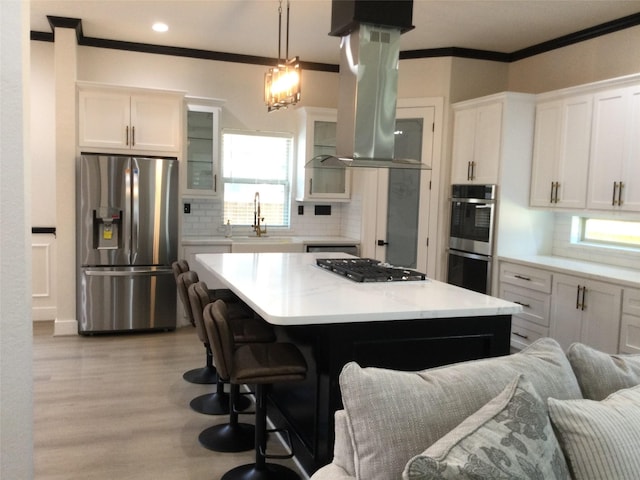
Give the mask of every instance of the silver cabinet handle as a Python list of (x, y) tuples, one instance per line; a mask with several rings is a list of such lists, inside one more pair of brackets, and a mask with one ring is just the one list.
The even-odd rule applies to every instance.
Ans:
[(618, 182), (614, 182), (613, 185), (613, 186), (612, 205), (614, 206), (617, 204), (616, 199), (616, 194), (618, 186)]
[(524, 339), (528, 339), (528, 336), (526, 335), (521, 334), (517, 332), (513, 331), (513, 335), (517, 336)]
[(132, 137), (131, 146), (135, 146), (135, 126), (133, 126), (132, 129)]
[(526, 308), (531, 308), (530, 304), (525, 303), (518, 301), (514, 301), (514, 303), (518, 304)]
[(517, 274), (514, 275), (515, 278), (527, 281), (531, 281), (531, 278), (529, 277), (524, 276)]
[(585, 295), (586, 297), (586, 286), (583, 286), (582, 289), (582, 299), (581, 310), (583, 310), (583, 312), (586, 308)]
[(555, 182), (552, 181), (551, 183), (550, 196), (550, 203), (554, 203), (554, 192)]
[(471, 180), (474, 180), (475, 178), (475, 165), (476, 167), (475, 161), (472, 161), (471, 164)]
[(467, 180), (471, 180), (471, 161), (468, 161), (467, 178)]
[(127, 125), (125, 128), (125, 136), (126, 138), (125, 143), (128, 147), (129, 145), (129, 128)]
[(579, 284), (577, 287), (576, 304), (576, 309), (580, 309), (580, 297), (581, 287)]
[(214, 174), (214, 192), (217, 192), (217, 174)]
[(309, 179), (309, 194), (312, 195), (313, 193), (312, 183), (313, 179)]

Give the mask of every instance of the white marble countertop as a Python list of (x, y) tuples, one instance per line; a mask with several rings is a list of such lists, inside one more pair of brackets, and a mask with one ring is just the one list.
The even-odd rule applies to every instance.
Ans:
[(499, 260), (506, 261), (523, 265), (540, 268), (560, 273), (577, 275), (594, 280), (603, 281), (636, 288), (640, 288), (640, 271), (634, 269), (612, 266), (591, 262), (554, 256), (536, 255), (515, 258), (511, 257), (499, 257)]
[(433, 280), (377, 283), (359, 283), (318, 267), (315, 262), (316, 258), (349, 257), (343, 253), (269, 253), (197, 254), (196, 259), (200, 268), (213, 275), (230, 288), (267, 321), (276, 325), (302, 325), (438, 318), (473, 316), (509, 315), (521, 312), (522, 306), (510, 302)]
[(261, 237), (242, 235), (233, 236), (229, 238), (222, 236), (213, 236), (205, 237), (187, 236), (182, 238), (182, 243), (184, 246), (201, 245), (230, 245), (234, 242), (244, 242), (248, 241), (264, 243), (280, 243), (284, 242), (299, 243), (305, 245), (359, 245), (360, 241), (350, 238), (339, 236), (291, 236), (276, 234)]

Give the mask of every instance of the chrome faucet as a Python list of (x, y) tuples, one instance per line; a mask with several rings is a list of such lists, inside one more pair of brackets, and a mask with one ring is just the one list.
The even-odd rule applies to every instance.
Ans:
[(264, 222), (264, 217), (261, 217), (260, 197), (259, 192), (256, 192), (254, 196), (254, 223), (252, 226), (252, 228), (258, 237), (262, 236), (267, 234), (267, 228), (265, 223), (264, 228), (261, 227), (261, 222)]

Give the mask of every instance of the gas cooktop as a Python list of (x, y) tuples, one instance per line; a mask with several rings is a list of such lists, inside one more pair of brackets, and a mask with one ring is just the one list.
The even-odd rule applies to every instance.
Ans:
[(323, 268), (346, 277), (357, 282), (381, 282), (404, 281), (411, 281), (426, 280), (426, 275), (417, 271), (400, 267), (394, 267), (389, 265), (383, 264), (377, 260), (366, 258), (331, 258), (327, 259), (317, 259), (317, 265)]

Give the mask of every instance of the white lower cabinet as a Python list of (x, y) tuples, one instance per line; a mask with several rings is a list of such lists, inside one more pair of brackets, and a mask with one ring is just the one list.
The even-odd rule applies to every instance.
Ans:
[(523, 306), (523, 311), (512, 318), (511, 347), (521, 349), (544, 336), (555, 338), (565, 350), (574, 342), (580, 342), (607, 353), (640, 353), (640, 289), (624, 288), (620, 285), (588, 279), (584, 277), (509, 262), (501, 261), (499, 269), (499, 297)]
[(617, 353), (618, 348), (620, 328), (622, 287), (610, 284), (586, 279), (580, 277), (554, 273), (552, 291), (550, 336), (555, 338), (565, 350), (574, 342), (581, 342), (602, 351), (610, 353)]
[(640, 354), (640, 289), (625, 288), (623, 292), (620, 338), (619, 350), (621, 353)]
[(551, 273), (546, 271), (519, 265), (501, 262), (500, 267), (500, 280), (499, 297), (521, 305), (524, 310), (519, 314), (512, 317), (511, 346), (520, 350), (540, 338), (549, 336), (550, 312)]

